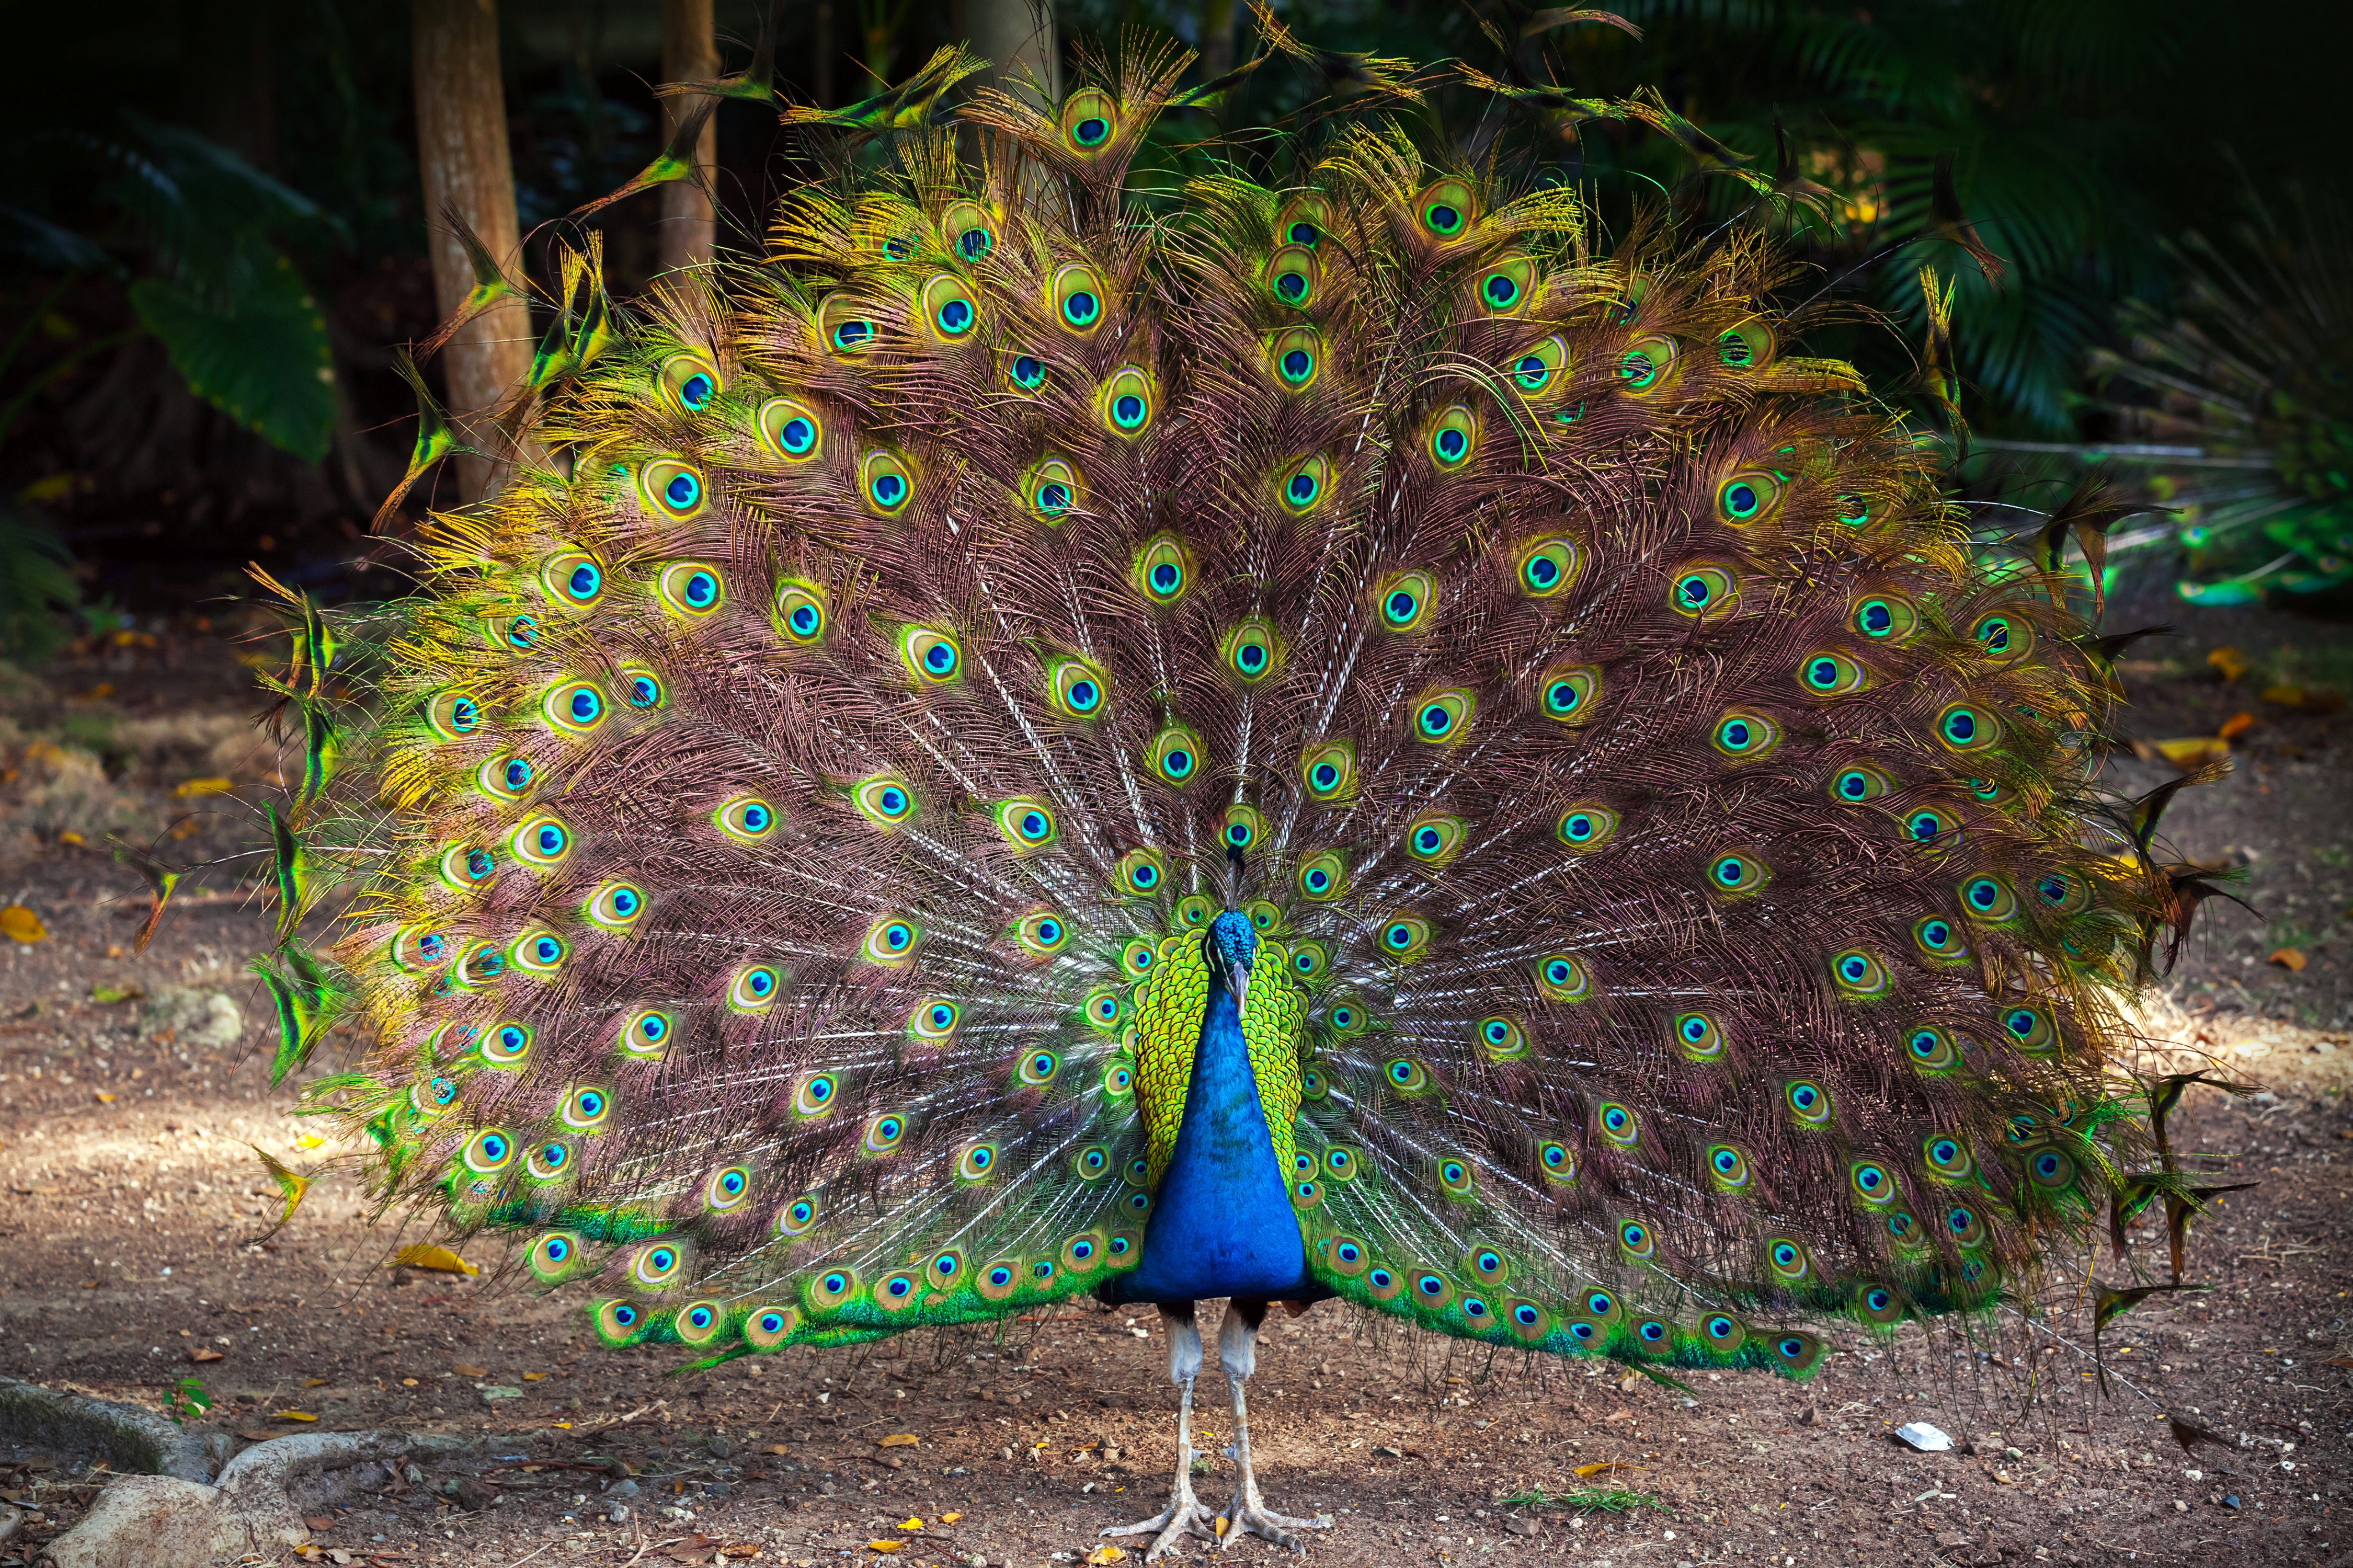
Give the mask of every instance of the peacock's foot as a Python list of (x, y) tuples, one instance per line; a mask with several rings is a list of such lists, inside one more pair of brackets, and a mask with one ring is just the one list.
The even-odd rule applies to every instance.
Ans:
[(1125, 1526), (1106, 1527), (1100, 1533), (1105, 1536), (1155, 1534), (1144, 1557), (1147, 1563), (1168, 1551), (1185, 1533), (1194, 1533), (1214, 1542), (1218, 1539), (1218, 1517), (1194, 1497), (1187, 1478), (1180, 1476), (1169, 1507), (1153, 1518)]
[(1260, 1506), (1249, 1504), (1237, 1495), (1221, 1542), (1221, 1549), (1229, 1549), (1245, 1533), (1253, 1533), (1283, 1549), (1302, 1552), (1305, 1552), (1305, 1542), (1290, 1531), (1331, 1529), (1333, 1521), (1327, 1518), (1301, 1519), (1279, 1514)]

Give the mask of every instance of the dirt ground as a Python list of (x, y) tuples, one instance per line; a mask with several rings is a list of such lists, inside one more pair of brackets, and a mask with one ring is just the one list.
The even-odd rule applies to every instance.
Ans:
[[(277, 1202), (249, 1144), (310, 1171), (324, 1161), (267, 1085), (264, 1002), (240, 967), (268, 934), (225, 873), (173, 914), (143, 955), (129, 951), (148, 903), (142, 880), (107, 851), (108, 832), (194, 860), (244, 840), (270, 758), (251, 742), (240, 673), (214, 631), (183, 624), (77, 656), (37, 680), (0, 672), (0, 902), (34, 912), (46, 939), (0, 942), (1, 1373), (157, 1408), (190, 1376), (214, 1403), (200, 1423), (245, 1439), (316, 1428), (448, 1431), (475, 1440), (466, 1457), (401, 1474), (366, 1468), (303, 1499), (323, 1559), (390, 1563), (864, 1563), (1029, 1568), (1085, 1560), (1103, 1528), (1159, 1510), (1172, 1468), (1173, 1402), (1157, 1321), (1070, 1305), (976, 1335), (917, 1335), (863, 1352), (790, 1352), (681, 1379), (670, 1351), (601, 1352), (567, 1306), (496, 1279), (384, 1267), (396, 1237), (371, 1226), (350, 1181), (322, 1180), (290, 1229), (254, 1246)], [(2147, 1026), (2159, 1043), (2211, 1053), (2261, 1097), (2193, 1093), (2174, 1128), (2224, 1181), (2261, 1181), (2192, 1230), (2189, 1275), (2217, 1289), (2152, 1300), (2109, 1328), (2112, 1396), (2097, 1396), (2081, 1302), (2031, 1330), (2015, 1316), (1879, 1341), (1853, 1331), (1813, 1384), (1697, 1373), (1686, 1395), (1600, 1366), (1546, 1364), (1398, 1333), (1335, 1302), (1268, 1326), (1251, 1393), (1254, 1447), (1271, 1507), (1332, 1517), (1311, 1557), (1381, 1568), (1532, 1555), (1628, 1568), (1709, 1563), (2306, 1563), (2341, 1556), (2353, 1525), (2336, 1517), (2353, 1431), (2353, 794), (2343, 783), (2353, 715), (2263, 700), (2261, 690), (2344, 663), (2342, 639), (2217, 618), (2133, 665), (2137, 739), (2208, 736), (2243, 711), (2233, 777), (2185, 796), (2166, 823), (2179, 856), (2243, 873), (2232, 887), (2264, 913), (2214, 904)], [(79, 1518), (103, 1480), (82, 1454), (0, 1450), (0, 1498), (34, 1511), (0, 1562), (19, 1563)], [(1222, 1504), (1231, 1484), (1225, 1394), (1213, 1371), (1199, 1385), (1203, 1500)], [(1921, 1420), (1953, 1435), (1953, 1452), (1915, 1453), (1891, 1434)], [(2228, 1439), (2186, 1453), (2168, 1434), (2173, 1412)], [(2162, 759), (2119, 763), (2118, 788), (2145, 789), (2173, 771)], [(2234, 681), (2205, 657), (2230, 637), (2254, 667)]]

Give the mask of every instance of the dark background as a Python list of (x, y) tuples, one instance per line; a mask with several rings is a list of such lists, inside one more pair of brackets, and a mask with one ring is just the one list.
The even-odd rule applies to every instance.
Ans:
[[(390, 351), (437, 324), (417, 159), (407, 5), (400, 0), (134, 1), (108, 5), (11, 5), (4, 140), (16, 175), (0, 205), (19, 216), (0, 268), (0, 605), (52, 539), (66, 548), (82, 616), (45, 637), (19, 613), (0, 653), (27, 663), (65, 632), (103, 631), (133, 616), (190, 616), (240, 593), (248, 559), (330, 599), (368, 590), (369, 520), (406, 465), (415, 404), (390, 368)], [(2348, 32), (2339, 5), (2211, 6), (2177, 0), (1901, 0), (1856, 5), (1756, 0), (1627, 0), (1642, 40), (1592, 25), (1554, 30), (1516, 53), (1581, 93), (1616, 96), (1654, 84), (1676, 110), (1772, 171), (1778, 118), (1798, 168), (1840, 193), (1832, 220), (1791, 232), (1810, 279), (1895, 319), (1810, 348), (1852, 356), (1893, 386), (1909, 374), (1922, 261), (1957, 277), (1962, 405), (1979, 437), (2059, 443), (2107, 439), (2115, 426), (2085, 372), (2091, 351), (2122, 343), (2121, 304), (2167, 308), (2182, 285), (2168, 242), (2345, 186), (2338, 132)], [(658, 151), (659, 7), (655, 0), (504, 0), (501, 50), (524, 232), (627, 179)], [(323, 319), (332, 396), (304, 451), (272, 443), (195, 395), (129, 302), (140, 279), (176, 279), (200, 295), (223, 257), (248, 240), (287, 258)], [(964, 28), (959, 5), (923, 0), (803, 0), (780, 7), (779, 88), (795, 100), (843, 103), (872, 90), (865, 61), (902, 77)], [(1300, 37), (1330, 47), (1503, 68), (1477, 19), (1515, 30), (1506, 0), (1295, 0), (1281, 13)], [(1686, 205), (1737, 205), (1734, 181), (1692, 179), (1692, 160), (1665, 138), (1635, 127), (1592, 125), (1576, 147), (1521, 141), (1528, 175), (1584, 181), (1613, 226), (1670, 187)], [(807, 170), (805, 150), (763, 106), (729, 100), (717, 115), (723, 247), (749, 249), (768, 201)], [(177, 207), (158, 216), (154, 163), (175, 128), (194, 132), (283, 186), (284, 197), (182, 179)], [(1990, 290), (1956, 246), (1923, 237), (1933, 159), (1953, 153), (1959, 196), (1987, 243), (2010, 263), (2007, 288)], [(1200, 39), (1203, 6), (1067, 0), (1057, 16), (1065, 57), (1131, 23)], [(1226, 127), (1292, 127), (1323, 84), (1277, 60), (1226, 107)], [(614, 284), (638, 289), (653, 263), (651, 192), (600, 214)], [(1491, 132), (1497, 104), (1458, 86), (1433, 94), (1422, 125), (1435, 141)], [(718, 0), (722, 58), (740, 68), (759, 25), (752, 0)], [(39, 224), (85, 238), (99, 253), (62, 267)], [(408, 514), (456, 500), (447, 471), (410, 498)], [(1246, 15), (1234, 21), (1239, 58), (1260, 47)], [(526, 254), (544, 272), (545, 235)]]

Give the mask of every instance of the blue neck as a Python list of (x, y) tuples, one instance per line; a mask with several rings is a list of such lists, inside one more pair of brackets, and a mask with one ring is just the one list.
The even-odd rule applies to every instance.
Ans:
[(1133, 1302), (1182, 1302), (1211, 1298), (1298, 1299), (1329, 1294), (1309, 1279), (1300, 1230), (1288, 1197), (1288, 1175), (1277, 1164), (1233, 996), (1222, 984), (1212, 984), (1176, 1142), (1147, 1222), (1141, 1260), (1136, 1269), (1117, 1282), (1118, 1300)]

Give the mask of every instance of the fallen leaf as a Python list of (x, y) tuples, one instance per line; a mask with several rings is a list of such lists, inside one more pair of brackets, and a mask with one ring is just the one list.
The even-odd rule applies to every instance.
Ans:
[(1588, 1465), (1575, 1468), (1571, 1473), (1581, 1479), (1625, 1467), (1617, 1462), (1600, 1462)]
[(521, 1373), (522, 1380), (528, 1382), (544, 1380), (548, 1374), (542, 1373)]
[(2254, 726), (2257, 721), (2253, 713), (2242, 710), (2232, 716), (2218, 727), (2218, 736), (2226, 741), (2234, 740)]
[(1105, 1565), (1120, 1562), (1126, 1556), (1126, 1552), (1119, 1547), (1106, 1543), (1097, 1547), (1088, 1554), (1084, 1561), (1096, 1568), (1102, 1568)]
[(67, 830), (59, 833), (58, 841), (60, 845), (76, 846), (84, 846), (88, 842), (80, 833), (71, 830)]
[(2307, 961), (2306, 956), (2300, 950), (2291, 947), (2283, 947), (2274, 951), (2268, 955), (2268, 963), (2298, 973), (2306, 968)]
[(312, 1531), (323, 1531), (332, 1528), (338, 1521), (332, 1516), (305, 1516), (302, 1521), (305, 1527)]
[(216, 1362), (224, 1359), (223, 1352), (206, 1348), (201, 1347), (190, 1350), (189, 1358), (192, 1363), (202, 1363)]
[(478, 1267), (467, 1262), (451, 1250), (438, 1246), (415, 1245), (404, 1248), (387, 1262), (387, 1267), (403, 1266), (428, 1270), (475, 1276), (480, 1272)]
[(895, 1540), (871, 1540), (867, 1544), (868, 1550), (881, 1553), (892, 1553), (902, 1550), (906, 1542)]
[(790, 1456), (791, 1450), (786, 1445), (779, 1443), (765, 1445), (761, 1451), (773, 1456)]
[(918, 1516), (912, 1516), (896, 1527), (903, 1531), (913, 1531), (922, 1529), (923, 1525), (923, 1520)]
[(418, 1380), (413, 1377), (402, 1378), (402, 1386), (414, 1388), (418, 1385)]
[(488, 1369), (465, 1363), (455, 1363), (451, 1370), (458, 1375), (471, 1377), (484, 1377), (489, 1375)]
[(878, 1440), (877, 1446), (883, 1447), (919, 1446), (920, 1441), (919, 1436), (910, 1433), (898, 1433), (888, 1435)]
[(40, 920), (31, 910), (20, 905), (10, 905), (0, 909), (0, 933), (20, 943), (29, 944), (47, 940), (48, 933)]
[(2226, 681), (2235, 682), (2245, 676), (2253, 667), (2242, 651), (2228, 646), (2213, 649), (2207, 655), (2207, 662), (2222, 673)]
[(232, 780), (225, 777), (206, 777), (187, 780), (176, 786), (174, 794), (181, 799), (229, 793), (235, 787)]
[(136, 987), (126, 988), (103, 984), (94, 984), (90, 994), (93, 1001), (105, 1005), (112, 1005), (140, 998), (145, 994)]
[(960, 1521), (963, 1516), (960, 1512), (950, 1512), (941, 1515), (941, 1522), (947, 1524), (953, 1524)]
[(2134, 749), (2145, 761), (2160, 757), (2185, 772), (2229, 758), (2232, 753), (2229, 741), (2217, 736), (2180, 738), (2152, 742), (2134, 742)]
[(306, 1388), (313, 1388), (328, 1385), (331, 1380), (321, 1378), (311, 1378), (304, 1381), (302, 1386)]
[(273, 1414), (272, 1419), (291, 1420), (308, 1423), (317, 1421), (320, 1417), (315, 1414), (295, 1410), (283, 1410)]
[(264, 1429), (248, 1429), (238, 1431), (237, 1435), (241, 1438), (250, 1441), (268, 1441), (287, 1435), (280, 1432)]
[(293, 1139), (293, 1146), (297, 1149), (305, 1151), (323, 1147), (325, 1141), (322, 1138), (312, 1134), (303, 1133)]
[(2327, 1363), (2331, 1366), (2340, 1368), (2353, 1368), (2353, 1356), (2340, 1355), (2329, 1360)]
[(94, 1091), (94, 1098), (99, 1103), (109, 1104), (113, 1103), (117, 1097), (113, 1093), (106, 1091)]
[(2280, 684), (2265, 688), (2260, 694), (2263, 701), (2282, 706), (2299, 707), (2304, 705), (2306, 695), (2304, 689), (2295, 685)]

